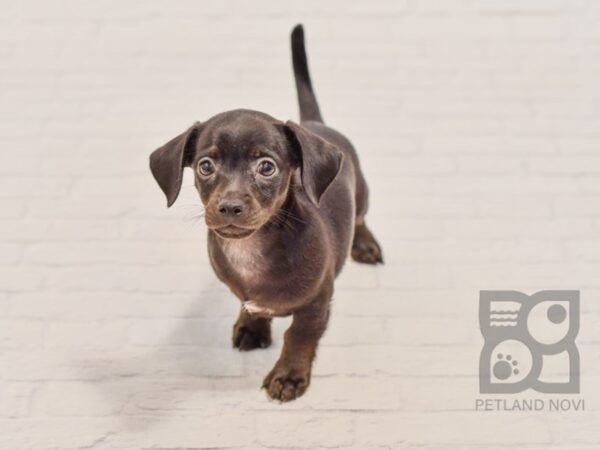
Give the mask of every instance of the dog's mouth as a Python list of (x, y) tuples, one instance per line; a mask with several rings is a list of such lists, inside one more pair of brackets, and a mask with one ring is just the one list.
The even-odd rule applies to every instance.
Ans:
[(232, 225), (228, 225), (226, 226), (213, 229), (218, 235), (224, 238), (231, 239), (239, 239), (247, 237), (251, 235), (255, 230), (253, 229), (244, 228)]

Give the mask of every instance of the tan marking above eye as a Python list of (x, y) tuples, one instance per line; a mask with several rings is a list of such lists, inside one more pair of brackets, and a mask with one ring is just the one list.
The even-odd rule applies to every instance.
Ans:
[(216, 157), (218, 153), (218, 148), (214, 146), (208, 150), (208, 156), (212, 158), (216, 158)]

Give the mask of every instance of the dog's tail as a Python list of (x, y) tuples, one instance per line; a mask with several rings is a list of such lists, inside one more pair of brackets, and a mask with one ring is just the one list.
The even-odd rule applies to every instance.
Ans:
[(301, 121), (314, 121), (323, 122), (323, 121), (312, 85), (309, 72), (304, 40), (304, 31), (302, 25), (298, 24), (294, 28), (291, 35), (291, 40), (292, 58), (299, 105)]

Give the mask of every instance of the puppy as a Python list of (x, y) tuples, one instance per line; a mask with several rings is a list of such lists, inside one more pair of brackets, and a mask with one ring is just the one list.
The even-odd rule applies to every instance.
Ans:
[(244, 351), (271, 345), (271, 318), (293, 314), (293, 322), (285, 333), (283, 349), (278, 361), (264, 380), (263, 385), (269, 397), (281, 401), (290, 401), (302, 395), (309, 385), (312, 364), (320, 337), (326, 329), (335, 278), (340, 272), (349, 254), (358, 262), (375, 264), (383, 262), (381, 249), (365, 223), (368, 201), (368, 190), (353, 146), (343, 135), (324, 124), (311, 84), (305, 52), (303, 27), (298, 24), (291, 35), (293, 65), (300, 109), (300, 124), (279, 121), (264, 113), (248, 110), (236, 110), (219, 114), (204, 122), (198, 122), (150, 155), (150, 170), (167, 198), (167, 207), (174, 203), (181, 188), (183, 167), (191, 167), (195, 175), (195, 184), (205, 209), (205, 218), (208, 229), (208, 252), (214, 272), (242, 302), (239, 316), (233, 328), (233, 346)]

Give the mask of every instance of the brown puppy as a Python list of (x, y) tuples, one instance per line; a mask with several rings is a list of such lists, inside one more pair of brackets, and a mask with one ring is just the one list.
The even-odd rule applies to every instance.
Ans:
[(172, 206), (181, 188), (183, 167), (191, 167), (195, 174), (195, 184), (205, 208), (210, 260), (218, 278), (226, 283), (243, 304), (233, 330), (233, 345), (241, 350), (268, 347), (271, 342), (270, 322), (273, 316), (293, 315), (293, 322), (285, 334), (281, 356), (262, 384), (269, 396), (280, 401), (290, 401), (303, 394), (309, 385), (312, 365), (318, 342), (326, 327), (335, 276), (340, 272), (350, 251), (356, 261), (371, 264), (383, 263), (381, 250), (365, 223), (368, 193), (355, 150), (344, 136), (323, 124), (308, 72), (302, 27), (298, 24), (292, 32), (292, 55), (300, 108), (301, 124), (280, 121), (257, 111), (239, 110), (222, 113), (192, 127), (151, 154), (150, 170)]

